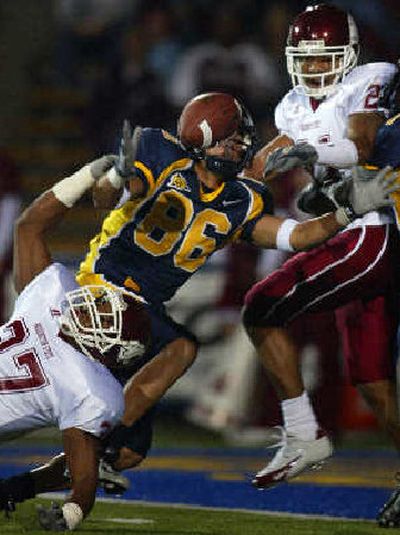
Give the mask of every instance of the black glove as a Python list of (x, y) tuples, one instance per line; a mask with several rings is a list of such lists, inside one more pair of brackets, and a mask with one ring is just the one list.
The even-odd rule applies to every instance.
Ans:
[(122, 137), (120, 143), (119, 153), (116, 165), (117, 173), (122, 177), (128, 180), (135, 175), (134, 161), (136, 160), (136, 155), (142, 132), (142, 127), (136, 126), (132, 134), (132, 128), (129, 121), (125, 119), (123, 125)]
[(45, 507), (42, 505), (37, 505), (36, 509), (38, 514), (38, 518), (40, 526), (45, 530), (56, 531), (65, 531), (69, 529), (64, 518), (62, 509), (58, 503), (52, 502), (50, 507)]
[(297, 200), (297, 207), (304, 212), (312, 215), (319, 216), (336, 209), (335, 203), (328, 197), (317, 183), (311, 182), (301, 191)]

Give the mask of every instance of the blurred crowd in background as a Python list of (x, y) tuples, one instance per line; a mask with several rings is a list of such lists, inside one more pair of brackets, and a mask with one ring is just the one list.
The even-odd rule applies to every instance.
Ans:
[[(174, 132), (179, 111), (183, 104), (197, 93), (212, 90), (229, 92), (242, 99), (255, 117), (260, 138), (264, 143), (275, 136), (273, 110), (289, 87), (284, 49), (290, 23), (310, 2), (298, 0), (99, 0), (15, 0), (0, 5), (0, 26), (3, 75), (0, 85), (1, 118), (0, 141), (5, 145), (0, 157), (0, 222), (4, 221), (2, 195), (11, 194), (16, 207), (18, 199), (27, 202), (64, 174), (97, 156), (117, 150), (123, 118), (128, 118), (133, 125), (160, 126)], [(400, 53), (400, 9), (397, 0), (366, 0), (359, 2), (335, 0), (336, 5), (353, 13), (359, 29), (361, 46), (360, 62), (381, 61), (396, 61)], [(260, 275), (264, 275), (283, 259), (270, 253), (260, 261), (260, 253), (248, 246), (237, 245), (225, 256), (222, 279), (216, 283), (215, 306), (239, 312), (244, 292)], [(58, 233), (54, 246), (61, 256), (75, 262), (80, 258), (99, 220), (86, 209), (75, 212), (69, 231)], [(329, 350), (320, 352), (327, 363), (324, 368), (327, 379), (338, 377), (338, 362), (330, 353), (337, 353), (337, 341), (333, 334), (329, 342)], [(274, 193), (277, 211), (293, 211), (290, 202), (297, 185), (288, 183)], [(0, 236), (9, 260), (0, 260), (0, 268), (9, 266), (11, 222), (17, 211), (7, 211), (8, 236)], [(303, 345), (316, 336), (311, 324), (294, 328), (300, 329)], [(336, 406), (327, 428), (335, 428), (334, 418), (340, 409), (333, 394), (325, 397), (327, 403)], [(332, 317), (325, 317), (325, 328), (334, 331)], [(0, 278), (8, 280), (5, 268), (0, 274)], [(232, 315), (232, 325), (240, 320)], [(231, 333), (228, 320), (225, 332)]]

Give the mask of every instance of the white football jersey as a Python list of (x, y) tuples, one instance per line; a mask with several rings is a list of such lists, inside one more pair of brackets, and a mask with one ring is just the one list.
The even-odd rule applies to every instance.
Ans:
[[(347, 137), (348, 118), (351, 114), (381, 111), (387, 115), (388, 110), (379, 107), (379, 98), (381, 94), (382, 87), (388, 83), (396, 72), (396, 66), (389, 63), (380, 62), (367, 64), (354, 68), (337, 87), (333, 94), (320, 102), (317, 108), (313, 109), (310, 99), (304, 92), (302, 87), (298, 86), (289, 91), (275, 109), (275, 123), (280, 133), (289, 136), (296, 142), (307, 142), (315, 146), (326, 144), (332, 144)], [(373, 211), (352, 224), (381, 224), (387, 221), (389, 217), (386, 212), (378, 213)]]
[(123, 389), (107, 368), (98, 362), (90, 359), (72, 347), (58, 336), (61, 306), (65, 298), (65, 293), (77, 287), (73, 274), (63, 265), (55, 263), (38, 275), (23, 291), (17, 299), (12, 317), (8, 323), (0, 328), (0, 435), (18, 432), (53, 425), (63, 429), (75, 427), (101, 437), (118, 423), (124, 410)]

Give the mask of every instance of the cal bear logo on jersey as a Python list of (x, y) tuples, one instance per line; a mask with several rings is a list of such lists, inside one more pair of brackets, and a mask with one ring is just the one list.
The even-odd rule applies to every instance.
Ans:
[(167, 184), (168, 186), (178, 190), (189, 192), (192, 190), (188, 187), (186, 179), (180, 173), (176, 173), (171, 176), (171, 177)]

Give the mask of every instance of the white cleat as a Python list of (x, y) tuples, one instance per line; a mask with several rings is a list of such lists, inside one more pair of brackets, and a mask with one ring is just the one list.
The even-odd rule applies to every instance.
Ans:
[(119, 496), (121, 495), (130, 488), (130, 483), (129, 479), (120, 472), (113, 469), (110, 464), (103, 460), (101, 460), (99, 466), (98, 479), (98, 483), (100, 487), (104, 489), (107, 494), (111, 494)]
[(295, 477), (307, 469), (317, 469), (321, 467), (325, 460), (331, 456), (333, 452), (332, 444), (327, 436), (320, 431), (316, 439), (310, 440), (302, 440), (297, 437), (288, 435), (284, 439), (283, 443), (267, 466), (257, 473), (252, 481), (253, 485), (260, 489), (268, 488), (289, 480)]

